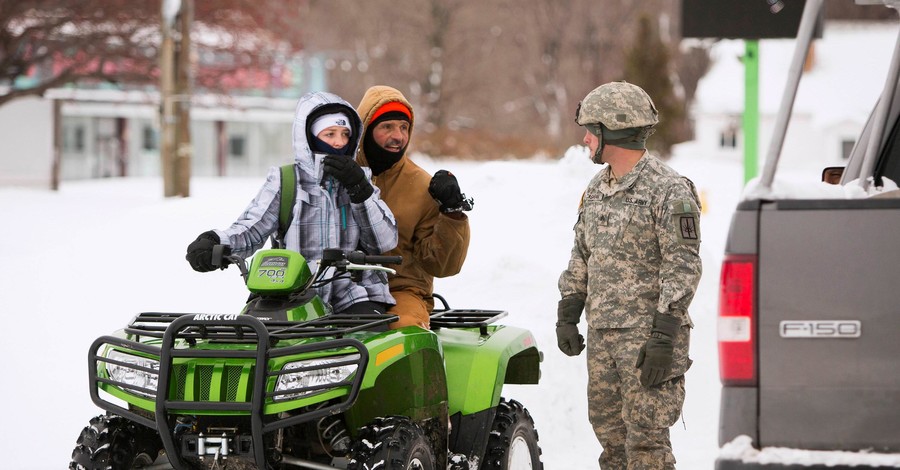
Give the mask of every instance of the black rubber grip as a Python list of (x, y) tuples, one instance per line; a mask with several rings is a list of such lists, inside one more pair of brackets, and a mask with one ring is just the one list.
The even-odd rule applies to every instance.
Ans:
[(366, 255), (362, 251), (355, 251), (347, 253), (347, 260), (352, 263), (357, 264), (402, 264), (402, 256)]

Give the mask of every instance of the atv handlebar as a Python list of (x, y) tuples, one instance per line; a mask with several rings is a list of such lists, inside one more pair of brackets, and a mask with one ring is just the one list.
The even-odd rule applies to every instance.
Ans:
[(398, 256), (368, 255), (361, 251), (352, 251), (346, 252), (340, 249), (334, 248), (323, 250), (323, 255), (320, 265), (323, 267), (333, 266), (339, 271), (354, 271), (373, 270), (387, 272), (391, 274), (396, 274), (396, 270), (378, 265), (382, 264), (400, 264), (403, 258)]
[(349, 262), (355, 264), (402, 264), (402, 256), (369, 255), (367, 255), (359, 251), (354, 251), (352, 252), (348, 252), (346, 257)]
[[(324, 249), (319, 268), (333, 267), (339, 272), (373, 270), (396, 274), (396, 270), (379, 265), (386, 264), (402, 264), (402, 256), (368, 255), (361, 251), (346, 251), (336, 248)], [(223, 245), (215, 245), (212, 249), (212, 265), (224, 269), (230, 264), (237, 265), (243, 277), (247, 280), (248, 272), (246, 261), (243, 257), (233, 254)], [(324, 273), (323, 268), (319, 271)]]

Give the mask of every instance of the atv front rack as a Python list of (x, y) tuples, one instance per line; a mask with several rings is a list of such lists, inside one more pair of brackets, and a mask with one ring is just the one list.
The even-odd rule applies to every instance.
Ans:
[[(172, 313), (144, 312), (134, 317), (124, 331), (132, 335), (139, 341), (141, 336), (163, 338), (165, 332), (172, 322), (185, 316), (192, 316), (206, 321), (184, 330), (179, 337), (191, 343), (199, 339), (229, 341), (255, 341), (255, 330), (249, 326), (215, 323), (209, 323), (221, 319), (233, 318), (237, 315)], [(348, 334), (377, 328), (398, 320), (399, 317), (374, 314), (346, 315), (333, 314), (302, 322), (258, 320), (264, 327), (273, 347), (281, 340), (320, 337), (329, 337), (342, 338)]]
[[(356, 401), (369, 357), (367, 349), (361, 342), (351, 338), (338, 338), (313, 343), (274, 347), (280, 340), (324, 336), (339, 336), (393, 321), (380, 315), (378, 319), (333, 315), (302, 323), (280, 322), (264, 322), (250, 315), (224, 315), (145, 313), (136, 317), (126, 330), (135, 340), (112, 336), (99, 337), (92, 345), (88, 356), (91, 398), (96, 405), (153, 429), (159, 433), (171, 464), (177, 470), (187, 468), (175, 439), (176, 423), (170, 417), (170, 411), (229, 411), (246, 412), (250, 416), (253, 456), (258, 468), (267, 468), (264, 450), (264, 433), (345, 411)], [(195, 400), (191, 401), (172, 399), (170, 381), (175, 358), (247, 359), (255, 361), (250, 378), (252, 385), (249, 401)], [(343, 362), (320, 366), (304, 366), (302, 370), (356, 364), (357, 372), (343, 382), (267, 392), (267, 384), (285, 374), (296, 373), (299, 369), (270, 370), (269, 361), (275, 358), (317, 351), (355, 349)], [(348, 387), (350, 392), (343, 399), (312, 411), (279, 419), (277, 415), (265, 417), (266, 400), (292, 393), (298, 394)], [(155, 416), (147, 417), (103, 399), (98, 395), (102, 383), (155, 400)], [(155, 389), (139, 387), (99, 374), (100, 363), (113, 364), (156, 376), (157, 384)], [(106, 357), (108, 347), (139, 352), (158, 359), (158, 368), (142, 366)], [(203, 349), (176, 345), (176, 340), (183, 340), (191, 346), (199, 339), (255, 343), (256, 349)], [(140, 342), (140, 335), (162, 339), (160, 346)]]

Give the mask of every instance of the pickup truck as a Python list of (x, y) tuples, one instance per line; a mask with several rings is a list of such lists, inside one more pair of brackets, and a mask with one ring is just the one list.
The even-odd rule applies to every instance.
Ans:
[[(771, 188), (792, 105), (822, 0), (807, 0), (785, 91), (766, 162), (756, 191), (739, 203), (731, 221), (721, 271), (718, 327), (721, 391), (717, 470), (750, 469), (788, 469), (897, 468), (900, 458), (870, 461), (862, 467), (840, 461), (771, 462), (766, 459), (745, 459), (723, 451), (737, 442), (751, 442), (754, 449), (777, 448), (806, 451), (840, 451), (861, 457), (900, 453), (900, 191), (895, 189), (900, 176), (900, 37), (895, 47), (884, 88), (844, 168), (825, 168), (823, 181), (859, 190), (861, 197), (825, 199), (780, 199)], [(858, 4), (880, 4), (897, 9), (898, 0), (857, 0)], [(801, 455), (830, 455), (815, 452)]]

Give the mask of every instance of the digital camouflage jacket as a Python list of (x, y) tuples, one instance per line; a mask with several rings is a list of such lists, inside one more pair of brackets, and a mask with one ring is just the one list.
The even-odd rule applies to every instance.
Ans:
[(702, 271), (699, 253), (700, 237), (700, 214), (699, 199), (692, 181), (681, 176), (660, 160), (645, 152), (635, 167), (618, 182), (611, 181), (611, 170), (607, 166), (593, 178), (583, 196), (575, 226), (575, 240), (568, 266), (559, 278), (559, 289), (562, 297), (573, 296), (584, 298), (588, 325), (592, 328), (623, 328), (650, 327), (655, 312), (677, 316), (683, 325), (692, 325), (688, 312), (688, 307), (695, 293)]

